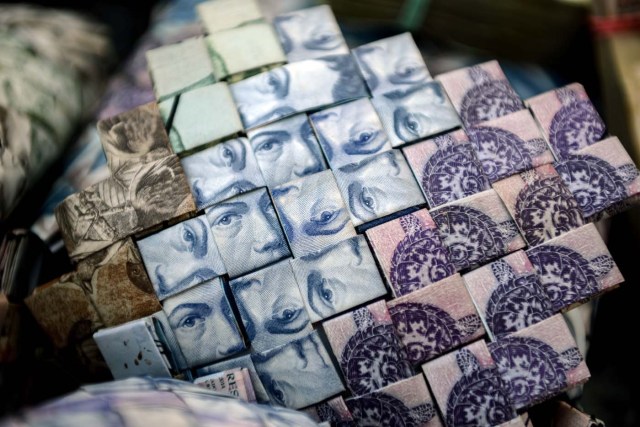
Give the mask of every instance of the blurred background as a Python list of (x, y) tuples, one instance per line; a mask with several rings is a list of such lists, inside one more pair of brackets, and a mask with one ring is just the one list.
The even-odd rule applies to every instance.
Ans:
[[(9, 166), (23, 168), (25, 177), (9, 189), (6, 183), (1, 186), (5, 201), (0, 207), (0, 415), (73, 390), (83, 382), (106, 378), (99, 372), (86, 372), (72, 361), (82, 356), (54, 351), (20, 302), (35, 287), (71, 269), (52, 214), (54, 206), (66, 196), (105, 178), (105, 163), (95, 131), (95, 121), (154, 100), (143, 54), (147, 49), (178, 41), (202, 32), (193, 9), (198, 0), (80, 1), (34, 1), (31, 5), (0, 3), (0, 48), (5, 59), (0, 59), (0, 78), (32, 82), (39, 88), (32, 96), (42, 97), (42, 111), (25, 111), (23, 128), (5, 111), (10, 98), (0, 93), (0, 179), (6, 180)], [(582, 83), (608, 125), (610, 134), (618, 136), (638, 165), (640, 161), (640, 0), (335, 0), (324, 2), (305, 0), (261, 0), (264, 11), (269, 16), (321, 3), (330, 3), (350, 47), (411, 30), (432, 75), (497, 58), (517, 92), (524, 98), (576, 81)], [(600, 225), (601, 231), (607, 235), (609, 248), (627, 281), (622, 288), (599, 299), (596, 303), (572, 315), (584, 329), (588, 365), (592, 374), (578, 402), (581, 407), (612, 426), (640, 426), (637, 356), (631, 349), (635, 345), (640, 275), (640, 208), (636, 207)], [(25, 69), (8, 62), (5, 53), (23, 49), (40, 57), (51, 66), (56, 85), (43, 80), (38, 72), (25, 77)], [(7, 129), (31, 129), (31, 150), (7, 146)], [(61, 119), (53, 114), (61, 108), (65, 129), (56, 129)], [(32, 136), (40, 123), (46, 123), (41, 137)]]

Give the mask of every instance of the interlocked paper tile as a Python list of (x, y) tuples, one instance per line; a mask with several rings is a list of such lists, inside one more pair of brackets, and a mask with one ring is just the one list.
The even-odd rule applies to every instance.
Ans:
[(353, 222), (356, 226), (385, 216), (425, 202), (423, 195), (406, 161), (399, 150), (390, 150), (370, 157), (359, 162), (344, 166), (334, 172), (337, 182), (350, 214)]
[(524, 103), (513, 89), (497, 61), (495, 60), (469, 67), (460, 69), (439, 75), (435, 78), (441, 82), (452, 103), (459, 114), (465, 126), (471, 126), (525, 109)]
[(230, 286), (243, 324), (253, 351), (260, 352), (276, 347), (306, 335), (312, 331), (311, 323), (299, 290), (289, 261), (286, 260), (231, 281)]
[(430, 211), (432, 217), (438, 227), (443, 242), (449, 251), (450, 259), (459, 271), (468, 268), (525, 247), (525, 241), (519, 233), (515, 222), (510, 216), (495, 190), (488, 190), (442, 206)]
[(553, 156), (539, 130), (537, 125), (528, 110), (523, 110), (502, 117), (481, 123), (467, 129), (467, 133), (479, 160), (488, 179), (493, 182), (540, 165), (553, 162)]
[(418, 427), (440, 427), (442, 423), (436, 411), (435, 404), (422, 374), (396, 382), (376, 391), (362, 396), (349, 398), (345, 402), (357, 425), (377, 426), (394, 425), (410, 425)]
[(410, 166), (420, 185), (430, 207), (434, 207), (466, 197), (490, 188), (489, 182), (466, 134), (462, 129), (406, 147), (402, 150)]
[(271, 403), (291, 408), (297, 409), (312, 405), (344, 391), (344, 387), (327, 351), (319, 337), (315, 331), (306, 336), (276, 348), (259, 353), (252, 354), (252, 358), (261, 380), (267, 390)]
[(585, 223), (577, 201), (563, 182), (553, 166), (549, 163), (494, 183), (493, 187), (499, 195), (517, 224), (523, 236), (530, 246), (535, 246), (545, 241), (577, 228)]
[(102, 329), (94, 334), (94, 338), (114, 378), (118, 379), (146, 375), (154, 377), (171, 377), (185, 367), (183, 355), (169, 326), (165, 314), (161, 311), (152, 315), (114, 327)]
[(215, 83), (213, 68), (204, 39), (200, 37), (188, 39), (180, 43), (163, 46), (147, 51), (146, 55), (149, 69), (154, 85), (154, 91), (158, 102), (173, 97), (181, 93), (194, 88)]
[(138, 241), (138, 247), (151, 282), (159, 299), (163, 299), (201, 283), (219, 276), (225, 273), (225, 269), (206, 217), (202, 215), (174, 225), (148, 237)]
[(526, 103), (534, 115), (557, 158), (560, 159), (602, 139), (606, 132), (605, 124), (589, 99), (583, 86), (576, 82), (567, 86), (547, 92), (527, 100)]
[(355, 421), (345, 403), (344, 399), (340, 396), (339, 396), (324, 402), (302, 410), (311, 417), (315, 421), (320, 422), (326, 422), (332, 425), (355, 425)]
[(576, 199), (586, 219), (595, 220), (615, 213), (627, 203), (636, 203), (640, 195), (640, 172), (622, 145), (617, 137), (610, 137), (567, 156), (566, 159), (556, 164), (556, 168), (562, 179)]
[(207, 43), (214, 67), (214, 74), (219, 80), (234, 74), (250, 71), (286, 62), (285, 54), (272, 25), (265, 22), (257, 22), (234, 28), (212, 33), (205, 38)]
[(556, 404), (556, 408), (554, 412), (554, 422), (561, 426), (574, 427), (604, 427), (605, 425), (603, 421), (599, 420), (593, 416), (585, 413), (563, 401), (558, 401)]
[(445, 423), (448, 427), (469, 425), (486, 426), (496, 426), (515, 418), (516, 414), (494, 362), (484, 341), (480, 340), (461, 349), (438, 358), (426, 364), (422, 367), (441, 412), (445, 418)]
[(394, 329), (391, 318), (384, 301), (379, 301), (323, 323), (323, 328), (344, 375), (347, 384), (354, 395), (363, 395), (379, 389), (400, 380), (411, 376), (413, 372)]
[(355, 162), (374, 154), (391, 149), (388, 136), (370, 100), (366, 99), (360, 99), (312, 114), (310, 118), (323, 150), (331, 166), (335, 168)]
[(389, 136), (391, 145), (395, 147), (453, 129), (460, 126), (460, 121), (440, 83), (435, 81), (431, 81), (420, 85), (412, 86), (405, 90), (386, 93), (372, 98), (373, 104)]
[(76, 261), (117, 241), (155, 226), (165, 221), (180, 218), (194, 211), (195, 205), (179, 160), (175, 155), (145, 164), (131, 165), (130, 173), (123, 176), (113, 176), (65, 199), (56, 209), (56, 217), (69, 254)]
[(267, 190), (262, 188), (249, 193), (241, 195), (217, 204), (206, 210), (206, 215), (216, 243), (228, 274), (233, 278), (278, 261), (290, 255), (286, 240)]
[(181, 160), (198, 209), (204, 208), (221, 201), (265, 185), (258, 165), (250, 145), (246, 138), (238, 138), (219, 143), (204, 150), (186, 157)]
[(206, 1), (196, 5), (196, 9), (199, 17), (208, 33), (214, 33), (219, 31), (239, 27), (250, 22), (264, 19), (257, 0), (216, 0), (214, 1)]
[(432, 80), (423, 58), (410, 33), (404, 33), (399, 35), (383, 39), (357, 47), (353, 51), (354, 56), (370, 90), (375, 97), (390, 92), (400, 92), (416, 85)]
[(606, 291), (613, 289), (624, 280), (599, 233), (593, 224), (589, 224), (546, 242), (527, 251), (528, 257), (538, 273), (539, 279), (551, 301), (554, 311), (564, 310)]
[(326, 5), (322, 5), (279, 15), (274, 18), (274, 25), (278, 34), (288, 62), (293, 62), (339, 54), (348, 54), (349, 50), (330, 6)]
[(491, 343), (488, 346), (505, 385), (505, 390), (516, 409), (523, 409), (560, 393), (565, 390), (586, 382), (590, 376), (589, 371), (567, 325), (560, 314)]
[(206, 364), (232, 355), (244, 349), (244, 343), (225, 293), (222, 280), (217, 278), (170, 297), (163, 302), (163, 309), (166, 314), (170, 325), (178, 341), (189, 367)]
[(270, 188), (323, 170), (327, 168), (320, 146), (306, 114), (299, 114), (247, 132), (254, 154), (266, 183)]
[(441, 240), (436, 226), (427, 210), (423, 209), (366, 230), (366, 235), (372, 247), (376, 257), (395, 296), (401, 296), (443, 279), (455, 273), (455, 267), (449, 260), (448, 252)]
[(319, 173), (301, 178), (284, 184), (272, 189), (274, 201), (294, 256), (299, 257), (309, 253), (318, 251), (328, 246), (355, 235), (355, 230), (350, 218), (334, 177), (331, 171), (324, 171)]
[(375, 261), (363, 236), (356, 236), (318, 251), (290, 261), (302, 296), (311, 320), (314, 322), (349, 309), (366, 302), (385, 295), (387, 291), (378, 271)]
[(201, 368), (196, 370), (196, 376), (204, 376), (233, 369), (244, 368), (248, 370), (254, 391), (259, 402), (268, 402), (269, 398), (264, 387), (258, 375), (250, 355), (245, 355), (236, 357)]
[(195, 379), (193, 383), (207, 389), (215, 391), (222, 394), (226, 394), (248, 402), (256, 402), (256, 397), (253, 389), (248, 370), (243, 368), (238, 369), (234, 369), (212, 374)]
[(326, 107), (330, 105), (368, 96), (365, 84), (357, 70), (354, 60), (347, 54), (307, 60), (286, 65), (230, 85), (231, 91), (240, 114), (244, 127), (248, 129), (275, 121), (300, 112)]
[(103, 326), (103, 322), (95, 308), (83, 289), (74, 272), (70, 273), (35, 289), (33, 293), (24, 300), (25, 303), (40, 326), (50, 338), (56, 347), (62, 348), (91, 336), (96, 330)]
[(485, 321), (485, 325), (492, 337), (499, 339), (504, 336), (546, 319), (554, 314), (551, 303), (537, 276), (535, 269), (523, 251), (517, 251), (501, 259), (472, 271), (463, 276), (468, 290), (480, 314)]
[(100, 316), (104, 322), (105, 326), (114, 326), (150, 315), (162, 309), (150, 280), (146, 273), (140, 254), (131, 239), (126, 239), (91, 255), (79, 262), (76, 277), (81, 280)]
[(395, 329), (406, 352), (407, 358), (413, 365), (424, 362), (463, 344), (474, 340), (484, 335), (484, 330), (481, 319), (466, 288), (461, 276), (457, 274), (432, 285), (391, 301), (387, 304)]

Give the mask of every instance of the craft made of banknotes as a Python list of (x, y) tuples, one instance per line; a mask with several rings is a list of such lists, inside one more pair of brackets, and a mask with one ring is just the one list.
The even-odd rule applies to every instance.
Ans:
[(524, 103), (511, 86), (498, 62), (494, 60), (473, 66), (460, 69), (439, 75), (435, 78), (442, 83), (451, 101), (461, 118), (464, 125), (468, 127), (525, 109)]
[(206, 215), (219, 251), (228, 274), (232, 278), (236, 277), (276, 262), (291, 255), (286, 240), (267, 189), (258, 189), (251, 192), (234, 197), (211, 207), (206, 210)]
[[(334, 104), (369, 96), (365, 84), (358, 72), (354, 61), (350, 55), (334, 55), (328, 57), (306, 60), (285, 65), (232, 84), (230, 88), (245, 129), (249, 129), (287, 117), (297, 113), (318, 109)], [(308, 82), (315, 82), (311, 86)]]
[(353, 224), (357, 226), (383, 217), (413, 206), (425, 203), (421, 190), (400, 150), (390, 150), (367, 158), (359, 162), (346, 165), (334, 171), (338, 186), (347, 205)]
[(386, 295), (387, 291), (376, 265), (375, 261), (363, 236), (356, 236), (325, 248), (321, 250), (290, 261), (301, 294), (311, 321), (315, 322), (344, 311), (379, 297)]
[(248, 140), (243, 137), (225, 141), (186, 157), (181, 160), (186, 176), (198, 209), (206, 208), (213, 204), (250, 191), (254, 189), (265, 185), (261, 172)]
[(200, 377), (233, 369), (243, 368), (248, 370), (252, 384), (252, 386), (258, 401), (265, 403), (269, 401), (269, 397), (258, 375), (250, 355), (246, 353), (246, 355), (234, 357), (217, 363), (196, 369), (196, 376)]
[(218, 392), (228, 394), (246, 402), (256, 402), (256, 397), (252, 387), (249, 371), (245, 368), (239, 368), (216, 373), (195, 379), (194, 383), (204, 388)]
[(330, 6), (326, 5), (321, 5), (278, 15), (274, 18), (273, 23), (278, 34), (288, 62), (293, 62), (340, 54), (349, 54), (349, 50)]
[(441, 280), (455, 273), (455, 267), (449, 260), (449, 255), (440, 238), (437, 228), (426, 208), (387, 222), (367, 230), (366, 235), (372, 247), (378, 261), (396, 297), (402, 296)]
[(206, 217), (200, 216), (181, 222), (142, 239), (137, 242), (148, 276), (159, 299), (163, 300), (170, 296), (206, 281), (213, 279), (225, 273), (225, 268)]
[(597, 220), (615, 213), (629, 203), (637, 203), (640, 193), (640, 172), (622, 145), (617, 137), (611, 137), (596, 143), (585, 147), (569, 155), (555, 166), (563, 181), (577, 200), (584, 217), (588, 220)]
[(355, 421), (346, 405), (344, 400), (340, 395), (327, 401), (304, 409), (302, 411), (309, 415), (313, 419), (318, 422), (327, 422), (333, 425), (343, 426), (342, 425), (348, 426), (356, 422)]
[(216, 278), (170, 297), (163, 301), (163, 309), (167, 316), (170, 327), (175, 335), (189, 367), (207, 364), (234, 355), (245, 348), (237, 323), (226, 296), (222, 279)]
[(391, 149), (387, 134), (370, 100), (365, 98), (350, 102), (317, 112), (311, 115), (310, 119), (324, 153), (332, 168), (337, 168), (346, 164), (356, 162), (374, 154)]
[(299, 257), (322, 249), (328, 246), (355, 235), (355, 230), (333, 174), (329, 171), (325, 171), (312, 175), (303, 177), (276, 187), (272, 189), (273, 199), (294, 257)]
[(441, 133), (459, 127), (461, 123), (441, 84), (436, 81), (430, 81), (419, 85), (413, 85), (405, 89), (374, 96), (371, 100), (389, 136), (391, 145), (395, 147)]
[(276, 347), (306, 335), (312, 331), (311, 323), (293, 273), (289, 260), (285, 260), (273, 265), (231, 281), (230, 286), (236, 304), (240, 313), (241, 320), (251, 345), (252, 351), (260, 352)]
[(263, 352), (251, 354), (253, 361), (260, 378), (266, 389), (272, 404), (298, 409), (319, 402), (344, 391), (344, 387), (338, 373), (335, 369), (328, 353), (317, 332), (315, 331), (306, 336)]
[(601, 140), (606, 134), (605, 124), (591, 102), (583, 86), (576, 82), (562, 88), (556, 89), (526, 100), (526, 103), (538, 122), (557, 159), (561, 160), (587, 146)]
[(566, 310), (575, 305), (608, 290), (612, 290), (624, 280), (599, 233), (593, 224), (589, 224), (528, 250), (527, 255), (535, 268), (541, 283), (552, 304), (554, 311)]
[(489, 333), (495, 339), (528, 327), (549, 317), (554, 313), (551, 302), (540, 282), (535, 270), (524, 251), (518, 251), (499, 260), (467, 273), (463, 277), (472, 299), (484, 321)]
[(375, 98), (390, 92), (402, 92), (414, 86), (426, 83), (431, 77), (420, 51), (410, 33), (404, 33), (399, 35), (378, 40), (352, 49), (360, 71), (364, 77), (368, 87)]
[(433, 208), (489, 189), (490, 184), (467, 136), (463, 130), (459, 130), (403, 148), (402, 150), (410, 166), (420, 185), (429, 206)]
[(258, 128), (247, 132), (255, 157), (267, 186), (274, 187), (296, 179), (322, 171), (327, 168), (320, 146), (306, 114), (299, 114)]
[(264, 19), (264, 17), (257, 0), (217, 0), (201, 2), (195, 6), (198, 16), (204, 27), (210, 34), (229, 29), (240, 27), (246, 24)]
[(515, 408), (519, 410), (556, 395), (568, 388), (581, 384), (589, 379), (590, 373), (562, 316), (557, 315), (542, 322), (488, 344), (489, 349), (504, 382), (505, 389)]

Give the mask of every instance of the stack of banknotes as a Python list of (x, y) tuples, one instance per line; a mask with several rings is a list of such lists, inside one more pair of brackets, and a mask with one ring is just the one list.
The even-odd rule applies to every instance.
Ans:
[(144, 375), (179, 378), (247, 400), (306, 411), (314, 420), (341, 425), (467, 426), (472, 425), (529, 425), (527, 409), (589, 380), (589, 370), (561, 314), (619, 285), (624, 280), (593, 223), (636, 202), (640, 191), (640, 173), (616, 137), (610, 135), (581, 85), (572, 84), (524, 101), (516, 94), (496, 60), (432, 77), (410, 34), (401, 34), (349, 50), (329, 6), (320, 6), (280, 15), (268, 22), (254, 0), (213, 0), (196, 6), (206, 34), (152, 49), (146, 55), (156, 101), (99, 121), (97, 129), (109, 173), (105, 179), (63, 200), (55, 213), (75, 270), (35, 290), (24, 302), (56, 346), (86, 352), (87, 363), (106, 363), (115, 379)]

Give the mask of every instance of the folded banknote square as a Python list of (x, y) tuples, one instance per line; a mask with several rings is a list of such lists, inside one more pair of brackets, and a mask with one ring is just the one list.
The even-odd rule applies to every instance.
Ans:
[(338, 185), (349, 210), (353, 224), (357, 226), (411, 207), (425, 203), (422, 193), (405, 159), (399, 150), (390, 150), (367, 158), (359, 162), (346, 165), (334, 171)]
[(409, 164), (421, 187), (428, 204), (432, 208), (490, 189), (490, 184), (478, 159), (466, 133), (462, 130), (459, 130), (405, 147), (402, 150)]
[(282, 345), (306, 335), (312, 331), (311, 322), (308, 315), (291, 267), (287, 259), (278, 263), (233, 280), (230, 284), (231, 290), (251, 346), (252, 351), (259, 352)]
[(252, 358), (260, 378), (266, 389), (272, 404), (298, 409), (320, 402), (344, 391), (344, 387), (327, 351), (318, 334), (315, 331), (304, 337), (275, 348), (262, 352), (252, 354)]
[(275, 205), (294, 256), (299, 257), (309, 253), (318, 251), (328, 246), (355, 235), (355, 229), (352, 223), (332, 171), (327, 170), (313, 175), (303, 177), (276, 187), (272, 189)]
[(252, 386), (248, 370), (244, 368), (239, 368), (216, 373), (194, 379), (194, 383), (204, 388), (223, 394), (227, 394), (238, 398), (247, 402), (256, 402), (256, 398)]
[(309, 175), (322, 171), (327, 168), (320, 146), (306, 114), (302, 113), (246, 132), (265, 182), (267, 186), (272, 187)]
[(265, 403), (269, 401), (269, 397), (266, 392), (265, 388), (258, 375), (250, 355), (246, 353), (246, 355), (234, 357), (217, 363), (196, 369), (196, 376), (204, 376), (229, 370), (243, 368), (248, 370), (252, 384), (252, 386), (258, 401)]
[(344, 425), (340, 423), (343, 423), (347, 425), (352, 425), (355, 421), (346, 405), (344, 400), (340, 395), (325, 402), (320, 403), (304, 409), (302, 411), (309, 415), (313, 420), (320, 423), (325, 422), (329, 423), (332, 425)]
[(205, 1), (195, 6), (199, 17), (208, 33), (213, 33), (224, 30), (238, 27), (254, 21), (262, 20), (264, 17), (260, 8), (257, 0), (216, 0), (214, 1)]
[(366, 235), (371, 245), (382, 270), (396, 297), (402, 296), (441, 280), (455, 273), (455, 266), (450, 262), (448, 250), (443, 246), (437, 227), (426, 209), (422, 209), (366, 230)]
[(313, 253), (294, 259), (290, 260), (299, 289), (306, 306), (311, 321), (315, 322), (374, 299), (385, 295), (387, 291), (366, 241), (363, 236), (355, 236)]
[(310, 115), (310, 119), (324, 153), (332, 168), (337, 168), (346, 164), (356, 162), (377, 153), (392, 149), (389, 139), (377, 113), (369, 99), (361, 99), (336, 106)]
[(211, 207), (206, 210), (206, 215), (226, 270), (231, 278), (237, 277), (290, 256), (288, 245), (267, 189), (258, 189), (251, 192), (234, 197)]
[(455, 70), (437, 76), (436, 80), (441, 82), (453, 105), (460, 116), (464, 125), (468, 127), (525, 109), (525, 105), (517, 93), (513, 89), (498, 62), (494, 60), (473, 66)]
[(206, 216), (200, 216), (181, 222), (142, 239), (137, 242), (144, 266), (159, 299), (163, 300), (170, 296), (206, 281), (222, 275), (225, 271), (224, 265), (216, 244)]
[(216, 278), (170, 297), (163, 301), (163, 309), (167, 316), (171, 328), (181, 348), (189, 367), (207, 364), (220, 359), (234, 355), (245, 348), (244, 342), (239, 330), (237, 322), (227, 299), (222, 279)]

